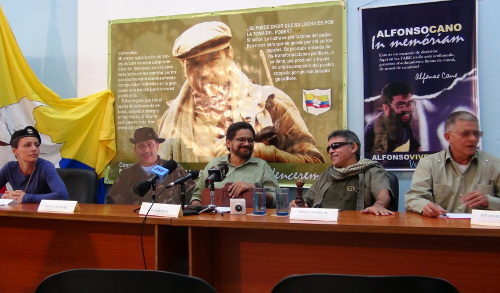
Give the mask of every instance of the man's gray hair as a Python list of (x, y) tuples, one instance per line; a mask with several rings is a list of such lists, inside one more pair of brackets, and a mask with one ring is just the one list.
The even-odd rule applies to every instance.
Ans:
[(445, 121), (445, 131), (449, 131), (450, 128), (455, 125), (456, 121), (460, 120), (461, 121), (469, 121), (478, 123), (478, 121), (477, 117), (469, 112), (465, 111), (458, 111), (449, 115)]
[(352, 143), (356, 143), (358, 147), (357, 151), (356, 152), (356, 158), (359, 162), (360, 156), (361, 144), (359, 139), (357, 135), (353, 132), (349, 130), (335, 130), (337, 131), (333, 131), (328, 137), (328, 141), (329, 140), (334, 137), (343, 137), (347, 142)]

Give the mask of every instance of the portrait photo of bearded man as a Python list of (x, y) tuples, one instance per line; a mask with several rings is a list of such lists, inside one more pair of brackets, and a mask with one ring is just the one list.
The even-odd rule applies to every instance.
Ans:
[(413, 97), (413, 92), (410, 86), (406, 82), (401, 81), (387, 84), (382, 90), (380, 96), (382, 103), (381, 112), (370, 122), (365, 126), (365, 154), (378, 154), (392, 152), (417, 152), (421, 150), (421, 146), (416, 133), (411, 124), (416, 103)]

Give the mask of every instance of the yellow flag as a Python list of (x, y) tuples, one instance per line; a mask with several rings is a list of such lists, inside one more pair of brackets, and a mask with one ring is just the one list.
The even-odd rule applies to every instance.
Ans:
[[(15, 159), (8, 145), (12, 132), (32, 124), (40, 133), (42, 138), (41, 157), (50, 161), (57, 167), (66, 168), (89, 168), (95, 170), (102, 182), (105, 167), (116, 154), (114, 116), (113, 109), (114, 97), (112, 92), (108, 90), (82, 98), (61, 99), (57, 94), (40, 82), (24, 58), (11, 30), (1, 7), (0, 9), (0, 166)], [(99, 202), (104, 202), (104, 192), (99, 193)]]

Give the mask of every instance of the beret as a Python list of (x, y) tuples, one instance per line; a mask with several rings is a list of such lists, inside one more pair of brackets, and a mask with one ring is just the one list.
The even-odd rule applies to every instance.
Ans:
[(21, 138), (28, 137), (36, 137), (41, 144), (41, 138), (38, 132), (35, 128), (31, 126), (28, 126), (23, 129), (19, 130), (18, 130), (13, 133), (11, 137), (10, 143), (11, 147), (13, 143)]
[(224, 23), (217, 21), (212, 21), (210, 22), (205, 22), (199, 23), (191, 27), (184, 32), (175, 40), (172, 52), (173, 56), (181, 60), (195, 57), (223, 49), (229, 46), (229, 42), (232, 37), (230, 28)]

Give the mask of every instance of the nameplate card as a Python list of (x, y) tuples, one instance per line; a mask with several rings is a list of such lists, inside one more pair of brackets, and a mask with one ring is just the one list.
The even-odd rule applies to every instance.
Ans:
[(16, 203), (18, 202), (13, 199), (0, 199), (0, 206), (4, 206), (18, 204)]
[(477, 225), (500, 226), (500, 211), (496, 211), (476, 210), (472, 210), (471, 223), (471, 224), (476, 225)]
[(37, 211), (40, 212), (51, 212), (70, 213), (79, 212), (80, 208), (77, 201), (61, 200), (41, 200), (40, 204)]
[(298, 208), (294, 207), (291, 208), (290, 219), (301, 220), (305, 220), (328, 221), (337, 221), (338, 217), (339, 209), (313, 208)]
[(182, 212), (181, 205), (165, 204), (157, 203), (143, 202), (140, 209), (139, 214), (141, 215), (145, 215), (147, 214), (152, 216), (167, 217), (182, 217)]

